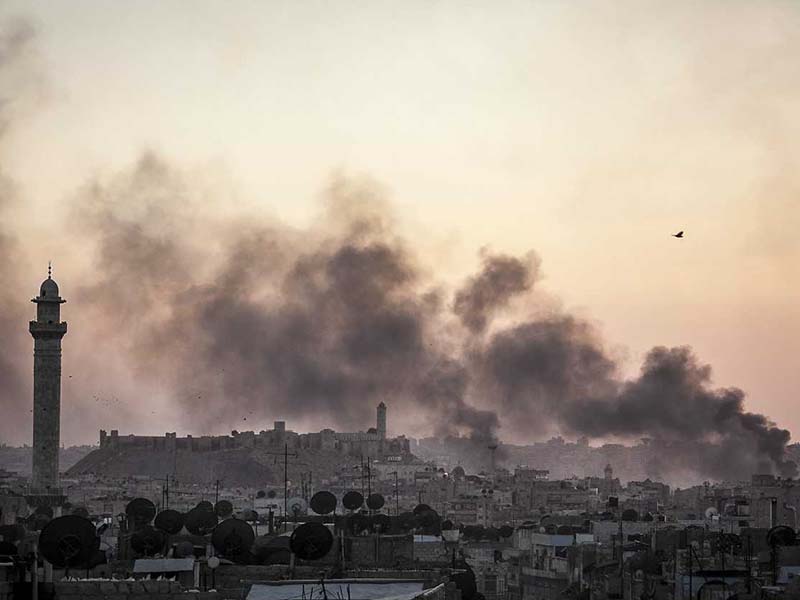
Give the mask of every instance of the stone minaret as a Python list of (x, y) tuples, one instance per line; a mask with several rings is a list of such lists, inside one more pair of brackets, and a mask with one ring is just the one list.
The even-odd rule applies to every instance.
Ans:
[(60, 399), (61, 385), (61, 340), (67, 330), (67, 323), (60, 321), (60, 305), (66, 301), (60, 298), (57, 284), (51, 277), (51, 271), (48, 267), (48, 278), (42, 283), (39, 296), (32, 300), (37, 306), (37, 319), (29, 323), (29, 330), (34, 339), (34, 404), (33, 435), (33, 468), (32, 485), (34, 492), (42, 494), (59, 494)]
[(377, 431), (380, 439), (382, 440), (386, 439), (387, 425), (387, 408), (384, 402), (380, 402), (377, 408)]

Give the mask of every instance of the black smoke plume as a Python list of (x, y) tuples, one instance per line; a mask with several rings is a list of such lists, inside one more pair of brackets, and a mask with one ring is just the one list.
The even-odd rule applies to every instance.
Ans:
[[(130, 173), (85, 187), (75, 203), (74, 222), (94, 242), (96, 278), (79, 292), (74, 304), (90, 315), (93, 339), (110, 339), (138, 378), (155, 383), (184, 408), (188, 427), (210, 430), (241, 423), (242, 414), (263, 421), (271, 417), (301, 420), (314, 416), (339, 429), (370, 426), (374, 405), (385, 400), (395, 415), (416, 415), (425, 430), (444, 436), (460, 433), (485, 448), (502, 430), (521, 439), (553, 430), (598, 439), (647, 437), (670, 448), (675, 463), (705, 477), (728, 478), (759, 470), (793, 476), (796, 467), (784, 457), (789, 435), (764, 416), (745, 412), (741, 390), (712, 388), (710, 368), (701, 364), (688, 348), (654, 348), (646, 357), (640, 377), (626, 382), (592, 326), (571, 314), (541, 306), (533, 293), (539, 274), (539, 260), (533, 253), (521, 259), (482, 251), (481, 270), (451, 294), (427, 278), (416, 254), (394, 231), (390, 212), (373, 185), (337, 178), (327, 191), (322, 218), (308, 230), (297, 230), (266, 219), (219, 218), (205, 212), (186, 179), (155, 156), (145, 155)], [(664, 466), (653, 464), (653, 471), (666, 475)]]
[(453, 311), (468, 329), (476, 333), (484, 331), (492, 316), (506, 307), (514, 296), (530, 290), (538, 274), (539, 260), (533, 253), (524, 260), (513, 257), (489, 254), (484, 252), (482, 258), (483, 263), (481, 272), (468, 280), (464, 286), (455, 293)]

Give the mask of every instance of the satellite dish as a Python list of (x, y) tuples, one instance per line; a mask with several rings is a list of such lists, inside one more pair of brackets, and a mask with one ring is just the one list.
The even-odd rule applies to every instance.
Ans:
[(342, 500), (343, 506), (349, 510), (356, 510), (361, 508), (364, 502), (364, 499), (362, 494), (354, 490), (348, 492), (344, 495)]
[(718, 516), (719, 515), (719, 511), (715, 507), (711, 506), (707, 508), (706, 508), (704, 513), (706, 521), (707, 520), (711, 520), (714, 516)]
[(287, 508), (290, 514), (296, 515), (305, 514), (307, 507), (307, 503), (303, 498), (299, 497), (295, 497), (290, 499), (287, 504)]
[(152, 501), (145, 498), (136, 498), (127, 504), (125, 512), (133, 529), (137, 529), (143, 527), (152, 521), (156, 514), (156, 508)]
[(187, 530), (193, 534), (203, 536), (211, 533), (216, 526), (218, 521), (213, 509), (209, 511), (205, 508), (201, 508), (195, 507), (186, 514), (184, 523)]
[(241, 511), (237, 517), (243, 521), (254, 522), (258, 521), (259, 517), (258, 512), (252, 509), (246, 509)]
[(43, 528), (39, 537), (39, 549), (44, 558), (57, 567), (76, 567), (85, 565), (96, 548), (96, 537), (94, 524), (87, 519), (73, 515), (67, 515), (52, 520)]
[(460, 531), (457, 529), (453, 529), (449, 530), (442, 530), (442, 536), (445, 542), (458, 542), (460, 535)]
[(290, 538), (290, 547), (293, 553), (302, 560), (318, 560), (326, 556), (331, 549), (333, 545), (334, 538), (330, 530), (320, 523), (311, 522), (313, 523), (306, 523), (295, 529)]
[(379, 493), (374, 493), (369, 495), (366, 501), (367, 507), (372, 510), (378, 510), (382, 508), (385, 504), (385, 500), (383, 496)]
[(219, 500), (214, 507), (214, 511), (220, 519), (224, 519), (232, 516), (233, 512), (233, 507), (232, 503), (226, 500)]
[(160, 552), (164, 547), (165, 541), (165, 537), (163, 532), (147, 525), (131, 534), (131, 546), (139, 555), (148, 556), (154, 556)]
[(438, 534), (441, 524), (441, 517), (432, 509), (426, 505), (418, 505), (427, 507), (427, 510), (415, 511), (414, 519), (416, 527), (420, 528), (431, 534)]
[(767, 541), (769, 545), (774, 547), (779, 546), (790, 546), (795, 545), (796, 539), (795, 531), (789, 527), (784, 525), (780, 525), (770, 529), (767, 534)]
[(175, 510), (169, 509), (162, 511), (155, 517), (154, 526), (158, 529), (170, 535), (174, 535), (179, 533), (183, 529), (185, 517), (183, 514)]
[(218, 554), (232, 560), (239, 561), (244, 558), (248, 554), (255, 539), (255, 535), (253, 529), (247, 522), (236, 519), (227, 519), (219, 524), (212, 533), (211, 542)]
[(430, 512), (434, 510), (428, 505), (423, 503), (421, 503), (416, 506), (413, 510), (413, 514), (415, 515), (419, 515), (426, 512)]
[(385, 533), (389, 531), (391, 527), (392, 522), (391, 518), (387, 515), (383, 514), (377, 514), (372, 519), (372, 528), (375, 532), (380, 533)]
[(316, 513), (320, 515), (325, 515), (334, 511), (337, 505), (338, 501), (335, 495), (328, 491), (320, 491), (315, 493), (310, 502), (310, 508)]

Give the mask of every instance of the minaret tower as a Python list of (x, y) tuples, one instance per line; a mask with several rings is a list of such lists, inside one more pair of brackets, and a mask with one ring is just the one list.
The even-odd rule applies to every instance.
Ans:
[(59, 297), (59, 288), (51, 276), (51, 268), (48, 264), (48, 278), (41, 284), (39, 296), (31, 300), (37, 305), (37, 319), (29, 323), (29, 330), (34, 340), (34, 372), (33, 467), (32, 486), (34, 493), (60, 495), (59, 474), (61, 369), (61, 340), (67, 330), (67, 323), (60, 320), (60, 305), (66, 301)]
[(387, 408), (384, 402), (380, 402), (377, 408), (377, 430), (379, 437), (379, 439), (384, 440), (386, 439), (387, 426)]

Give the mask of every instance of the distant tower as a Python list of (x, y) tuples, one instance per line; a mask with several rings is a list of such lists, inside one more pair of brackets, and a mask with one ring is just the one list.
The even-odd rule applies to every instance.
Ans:
[(384, 402), (380, 402), (377, 408), (377, 431), (380, 439), (382, 440), (386, 439), (387, 427), (387, 408)]
[(610, 480), (609, 481), (613, 479), (613, 470), (610, 464), (607, 464), (604, 470), (604, 475), (606, 480)]
[(48, 266), (48, 278), (42, 283), (39, 296), (31, 300), (37, 305), (37, 319), (29, 323), (29, 330), (34, 340), (34, 370), (33, 469), (32, 486), (35, 492), (47, 494), (59, 494), (60, 399), (61, 377), (61, 340), (67, 330), (67, 322), (60, 322), (60, 305), (66, 301), (59, 297), (59, 289), (56, 283), (51, 277), (51, 270)]

